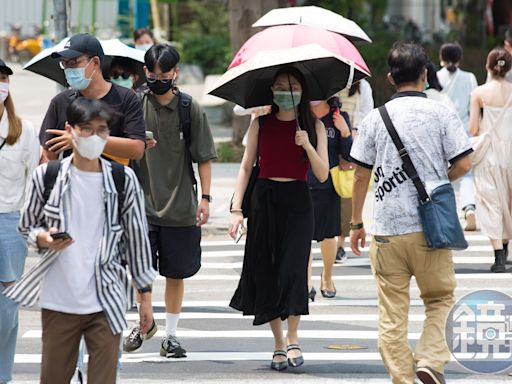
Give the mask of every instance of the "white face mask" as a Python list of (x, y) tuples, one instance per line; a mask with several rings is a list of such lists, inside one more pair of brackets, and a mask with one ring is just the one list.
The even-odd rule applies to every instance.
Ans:
[(9, 94), (9, 84), (4, 82), (0, 82), (0, 102), (2, 103), (5, 101)]
[(87, 137), (79, 137), (72, 128), (72, 132), (76, 148), (81, 156), (90, 160), (98, 159), (101, 155), (107, 142), (107, 140), (101, 138), (95, 134), (91, 136)]
[(146, 44), (135, 44), (135, 48), (139, 50), (146, 51), (153, 46), (153, 44), (149, 44), (150, 43)]

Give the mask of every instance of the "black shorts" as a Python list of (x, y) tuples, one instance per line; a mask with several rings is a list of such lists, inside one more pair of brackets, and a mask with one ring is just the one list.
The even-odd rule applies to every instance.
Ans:
[(340, 198), (335, 191), (333, 187), (328, 189), (315, 189), (311, 190), (311, 194), (313, 203), (314, 219), (314, 234), (313, 239), (317, 241), (333, 238), (341, 234), (340, 202)]
[(175, 279), (182, 279), (190, 277), (196, 274), (199, 270), (201, 266), (201, 249), (200, 245), (201, 239), (201, 228), (196, 226), (182, 227), (168, 227), (149, 225), (150, 230), (149, 235), (152, 253), (153, 266), (162, 276)]

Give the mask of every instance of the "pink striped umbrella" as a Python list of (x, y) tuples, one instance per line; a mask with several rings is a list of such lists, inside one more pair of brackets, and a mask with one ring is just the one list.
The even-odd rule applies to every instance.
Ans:
[(255, 56), (258, 52), (263, 51), (286, 49), (309, 44), (317, 44), (331, 52), (335, 55), (340, 56), (354, 63), (355, 67), (369, 73), (370, 71), (361, 55), (355, 46), (346, 38), (339, 34), (322, 29), (303, 25), (281, 25), (268, 28), (256, 34), (246, 41), (237, 53), (228, 68), (232, 68), (237, 66)]

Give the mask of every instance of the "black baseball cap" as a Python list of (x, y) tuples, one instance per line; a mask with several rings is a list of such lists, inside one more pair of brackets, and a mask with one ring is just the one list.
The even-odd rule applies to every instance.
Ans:
[(98, 39), (86, 33), (81, 33), (72, 36), (65, 45), (64, 49), (58, 52), (53, 52), (51, 55), (52, 58), (58, 58), (73, 59), (85, 54), (92, 56), (98, 56), (102, 61), (104, 56), (104, 52), (100, 43)]
[(13, 73), (13, 72), (6, 64), (1, 58), (0, 61), (0, 73), (3, 73), (8, 75), (12, 75)]

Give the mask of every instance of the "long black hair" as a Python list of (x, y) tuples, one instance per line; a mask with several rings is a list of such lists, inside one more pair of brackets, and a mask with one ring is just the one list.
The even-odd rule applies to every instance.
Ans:
[(456, 71), (460, 62), (462, 58), (463, 53), (462, 48), (458, 43), (446, 43), (441, 46), (440, 50), (440, 54), (441, 60), (446, 63), (445, 68), (451, 73)]
[[(284, 74), (295, 78), (302, 86), (301, 100), (297, 109), (298, 111), (298, 119), (299, 127), (308, 133), (309, 140), (313, 147), (316, 148), (317, 141), (316, 128), (316, 121), (311, 111), (309, 102), (310, 100), (305, 79), (302, 73), (296, 68), (292, 66), (279, 68), (274, 77), (273, 84), (279, 76)], [(271, 113), (274, 114), (279, 110), (279, 107), (272, 101)]]
[(427, 80), (429, 87), (435, 89), (440, 92), (443, 88), (441, 85), (437, 76), (437, 69), (431, 60), (427, 64)]

